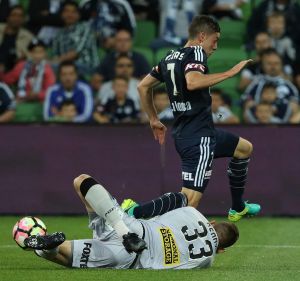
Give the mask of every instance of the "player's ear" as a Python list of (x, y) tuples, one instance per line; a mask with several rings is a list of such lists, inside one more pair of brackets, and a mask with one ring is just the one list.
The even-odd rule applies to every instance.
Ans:
[(224, 253), (225, 253), (225, 249), (223, 248), (218, 248), (217, 250), (217, 254)]
[(217, 221), (213, 220), (209, 222), (211, 223), (210, 224), (213, 226), (215, 226), (216, 222)]
[(198, 40), (201, 42), (205, 41), (206, 37), (206, 33), (202, 32), (201, 31), (198, 35)]

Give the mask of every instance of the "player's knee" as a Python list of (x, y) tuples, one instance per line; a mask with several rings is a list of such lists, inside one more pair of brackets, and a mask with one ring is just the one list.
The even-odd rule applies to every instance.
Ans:
[(253, 147), (252, 143), (247, 140), (243, 139), (240, 139), (239, 143), (235, 152), (234, 157), (241, 159), (250, 157), (253, 151)]
[(74, 179), (74, 180), (73, 184), (76, 191), (79, 192), (80, 192), (80, 187), (82, 182), (86, 179), (92, 177), (86, 174), (82, 174), (78, 176)]
[(191, 206), (197, 208), (200, 202), (202, 195), (202, 193), (192, 190), (185, 188), (183, 188), (181, 192), (185, 194), (188, 202), (188, 206)]
[(188, 206), (190, 206), (196, 208), (197, 208), (200, 202), (200, 200), (193, 198), (190, 199), (190, 201), (188, 197)]

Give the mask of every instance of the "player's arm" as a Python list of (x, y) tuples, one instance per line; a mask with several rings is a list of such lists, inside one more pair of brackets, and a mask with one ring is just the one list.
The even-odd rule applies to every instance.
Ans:
[(152, 88), (159, 84), (160, 80), (156, 79), (156, 78), (149, 74), (139, 83), (138, 87), (138, 91), (140, 96), (141, 102), (141, 104), (149, 119), (151, 128), (153, 132), (155, 139), (159, 141), (160, 144), (163, 144), (165, 140), (165, 133), (167, 129), (166, 128), (159, 120), (153, 101)]
[(248, 63), (252, 61), (251, 59), (247, 60), (244, 60), (239, 63), (229, 70), (222, 73), (208, 74), (204, 74), (199, 71), (190, 71), (185, 74), (185, 77), (187, 85), (187, 89), (191, 91), (199, 89), (206, 88), (210, 87), (223, 81), (234, 76), (240, 72), (246, 65)]

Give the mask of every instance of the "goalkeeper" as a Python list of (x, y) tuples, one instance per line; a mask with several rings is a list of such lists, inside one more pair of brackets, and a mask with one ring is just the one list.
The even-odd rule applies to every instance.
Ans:
[(104, 268), (127, 269), (181, 269), (202, 268), (211, 266), (215, 255), (236, 242), (239, 236), (238, 228), (230, 222), (211, 223), (199, 212), (194, 207), (186, 207), (174, 210), (161, 216), (148, 220), (139, 220), (128, 216), (119, 206), (106, 189), (90, 176), (83, 174), (74, 179), (75, 190), (85, 205), (89, 216), (89, 226), (93, 231), (93, 239), (65, 241), (65, 235), (61, 232), (56, 232), (52, 234), (43, 236), (29, 236), (24, 242), (27, 247), (34, 249), (38, 256), (67, 267), (82, 268)]

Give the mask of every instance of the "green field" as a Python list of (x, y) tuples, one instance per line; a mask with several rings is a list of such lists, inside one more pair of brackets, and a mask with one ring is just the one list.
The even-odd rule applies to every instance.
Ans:
[[(225, 254), (218, 255), (212, 268), (203, 270), (163, 271), (137, 270), (69, 269), (50, 263), (37, 257), (33, 253), (21, 250), (14, 242), (11, 237), (11, 229), (18, 217), (0, 217), (0, 281), (7, 281), (23, 280), (21, 281), (52, 280), (74, 281), (79, 280), (119, 280), (123, 281), (146, 280), (156, 281), (161, 280), (179, 281), (188, 280), (207, 280), (216, 281), (220, 280), (241, 281), (251, 280), (260, 281), (281, 281), (300, 280), (300, 219), (284, 218), (263, 218), (245, 219), (238, 223), (240, 231), (240, 240), (232, 249), (228, 249)], [(86, 225), (86, 217), (42, 217), (50, 232), (58, 230), (66, 232), (68, 239), (74, 239), (90, 237), (90, 232)]]

